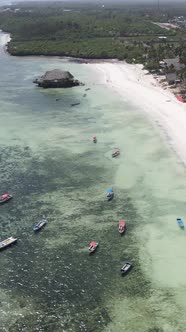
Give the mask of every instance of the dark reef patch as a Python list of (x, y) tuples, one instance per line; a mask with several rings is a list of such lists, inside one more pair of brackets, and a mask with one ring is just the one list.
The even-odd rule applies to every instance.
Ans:
[[(0, 148), (1, 162), (1, 187), (4, 192), (7, 188), (15, 195), (11, 203), (2, 209), (0, 228), (3, 234), (7, 236), (13, 228), (19, 240), (16, 247), (12, 248), (4, 254), (4, 264), (6, 268), (0, 277), (1, 287), (10, 291), (22, 308), (26, 304), (27, 298), (31, 299), (37, 314), (31, 313), (19, 318), (8, 331), (32, 332), (37, 328), (44, 332), (61, 331), (62, 326), (65, 330), (94, 332), (101, 331), (111, 320), (105, 304), (105, 296), (139, 297), (148, 297), (150, 284), (145, 280), (138, 261), (138, 247), (132, 231), (135, 224), (140, 223), (140, 217), (137, 213), (127, 192), (121, 191), (116, 199), (111, 202), (105, 201), (105, 197), (99, 200), (92, 200), (91, 194), (94, 190), (96, 179), (102, 179), (99, 185), (105, 185), (103, 175), (111, 178), (110, 170), (96, 165), (89, 165), (87, 161), (87, 154), (83, 154), (82, 158), (63, 152), (60, 155), (58, 151), (49, 152), (41, 157), (33, 155), (31, 149), (25, 147)], [(50, 196), (57, 192), (63, 193), (65, 202), (70, 203), (72, 208), (78, 207), (77, 213), (61, 216), (61, 211), (55, 202), (50, 203)], [(53, 227), (47, 228), (37, 236), (32, 233), (31, 227), (40, 212), (44, 211)], [(123, 241), (117, 231), (118, 219), (127, 212), (128, 226), (127, 235)], [(87, 219), (91, 214), (95, 223), (110, 223), (101, 231), (95, 227), (89, 228), (76, 222), (82, 218)], [(127, 258), (134, 263), (134, 268), (124, 280), (120, 275), (120, 267)], [(98, 239), (100, 243), (100, 248), (94, 256), (90, 257), (85, 249), (92, 238)], [(72, 237), (70, 243), (50, 247), (44, 243), (48, 240), (54, 242), (60, 235)], [(41, 198), (44, 194), (48, 194), (48, 201)], [(77, 192), (82, 194), (77, 198)], [(125, 287), (121, 286), (125, 283)]]

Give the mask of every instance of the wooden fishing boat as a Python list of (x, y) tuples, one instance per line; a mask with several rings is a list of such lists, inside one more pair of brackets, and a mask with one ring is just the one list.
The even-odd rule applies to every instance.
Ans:
[(94, 241), (92, 241), (91, 243), (90, 241), (89, 248), (89, 254), (93, 253), (93, 251), (94, 253), (97, 248), (99, 244), (100, 243), (98, 243)]
[(181, 102), (185, 103), (186, 101), (186, 100), (185, 96), (181, 95), (176, 95), (177, 100), (179, 100)]
[(177, 218), (177, 222), (178, 226), (182, 229), (184, 229), (184, 224), (181, 218)]
[(11, 237), (8, 238), (2, 241), (0, 241), (0, 250), (2, 250), (13, 244), (17, 241), (17, 238), (15, 238), (11, 236)]
[(107, 200), (109, 201), (113, 199), (114, 195), (113, 189), (108, 189), (106, 195)]
[(93, 135), (92, 140), (94, 143), (97, 143), (97, 138), (98, 137), (94, 136)]
[(2, 204), (8, 201), (13, 198), (13, 196), (7, 193), (5, 194), (3, 194), (0, 198), (0, 204)]
[(47, 220), (45, 219), (40, 220), (34, 227), (33, 225), (33, 230), (36, 232), (40, 230), (47, 224)]
[(126, 230), (126, 222), (122, 220), (120, 222), (119, 220), (118, 230), (120, 234), (124, 234), (124, 233)]
[(121, 271), (122, 275), (127, 273), (132, 267), (132, 263), (131, 263), (127, 261), (126, 263), (125, 261), (125, 263), (121, 269)]
[(113, 153), (112, 152), (112, 157), (116, 157), (120, 155), (120, 153), (119, 149), (115, 149)]
[(76, 102), (78, 103), (73, 103), (72, 102), (71, 107), (75, 106), (80, 105), (80, 102)]

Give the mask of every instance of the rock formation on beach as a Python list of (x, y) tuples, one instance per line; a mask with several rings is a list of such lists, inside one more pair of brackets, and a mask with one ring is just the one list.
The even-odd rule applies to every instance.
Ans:
[(78, 80), (75, 80), (73, 76), (70, 72), (57, 69), (53, 69), (55, 70), (48, 71), (42, 76), (34, 80), (33, 83), (39, 84), (38, 85), (39, 87), (48, 88), (64, 88), (82, 85)]

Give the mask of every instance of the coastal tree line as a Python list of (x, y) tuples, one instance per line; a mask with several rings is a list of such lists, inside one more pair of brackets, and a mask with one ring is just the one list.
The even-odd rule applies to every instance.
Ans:
[[(120, 6), (112, 8), (102, 8), (92, 4), (85, 6), (68, 3), (69, 9), (66, 11), (63, 5), (24, 5), (17, 12), (13, 6), (10, 11), (0, 12), (0, 28), (11, 33), (12, 39), (8, 47), (8, 51), (13, 55), (52, 55), (69, 56), (85, 58), (111, 58), (124, 59), (129, 62), (138, 62), (143, 63), (149, 68), (157, 66), (162, 57), (167, 57), (179, 54), (184, 64), (186, 60), (185, 44), (183, 42), (185, 31), (181, 29), (178, 31), (165, 30), (154, 24), (155, 21), (166, 21), (169, 13), (161, 15), (155, 11), (145, 7), (132, 7)], [(163, 35), (167, 37), (168, 42), (158, 42), (158, 35)]]

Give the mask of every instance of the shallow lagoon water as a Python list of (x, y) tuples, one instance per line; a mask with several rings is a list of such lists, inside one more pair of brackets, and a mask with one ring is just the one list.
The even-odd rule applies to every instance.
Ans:
[[(0, 331), (17, 332), (49, 331), (56, 332), (102, 331), (109, 332), (185, 332), (186, 268), (185, 263), (186, 235), (176, 226), (176, 216), (184, 217), (186, 213), (184, 198), (186, 193), (185, 170), (176, 158), (157, 128), (147, 121), (142, 113), (122, 100), (108, 89), (100, 84), (99, 78), (84, 65), (72, 63), (62, 59), (41, 57), (15, 58), (1, 52), (0, 63), (1, 71), (0, 94), (1, 101), (0, 112), (1, 117), (0, 128), (0, 174), (1, 192), (10, 191), (15, 197), (9, 204), (1, 206), (0, 225), (1, 238), (13, 235), (18, 236), (18, 243), (0, 254), (1, 273), (0, 278)], [(86, 86), (65, 90), (43, 90), (33, 86), (32, 79), (46, 70), (54, 68), (62, 68), (70, 70)], [(32, 225), (44, 214), (48, 219), (48, 225), (38, 234), (33, 234)], [(125, 259), (133, 261), (134, 269), (124, 279), (120, 275), (120, 269)], [(90, 240), (100, 241), (100, 246), (96, 254), (91, 257), (87, 254), (87, 248)], [(127, 234), (121, 238), (117, 230), (117, 222), (123, 218), (127, 220)], [(105, 192), (111, 186), (115, 189), (115, 199), (109, 203), (105, 199)], [(121, 150), (120, 158), (111, 159), (111, 151), (118, 146)], [(92, 135), (97, 135), (98, 143), (94, 145), (90, 139)], [(80, 102), (80, 106), (70, 107), (71, 103)], [(85, 91), (88, 86), (91, 90)]]

